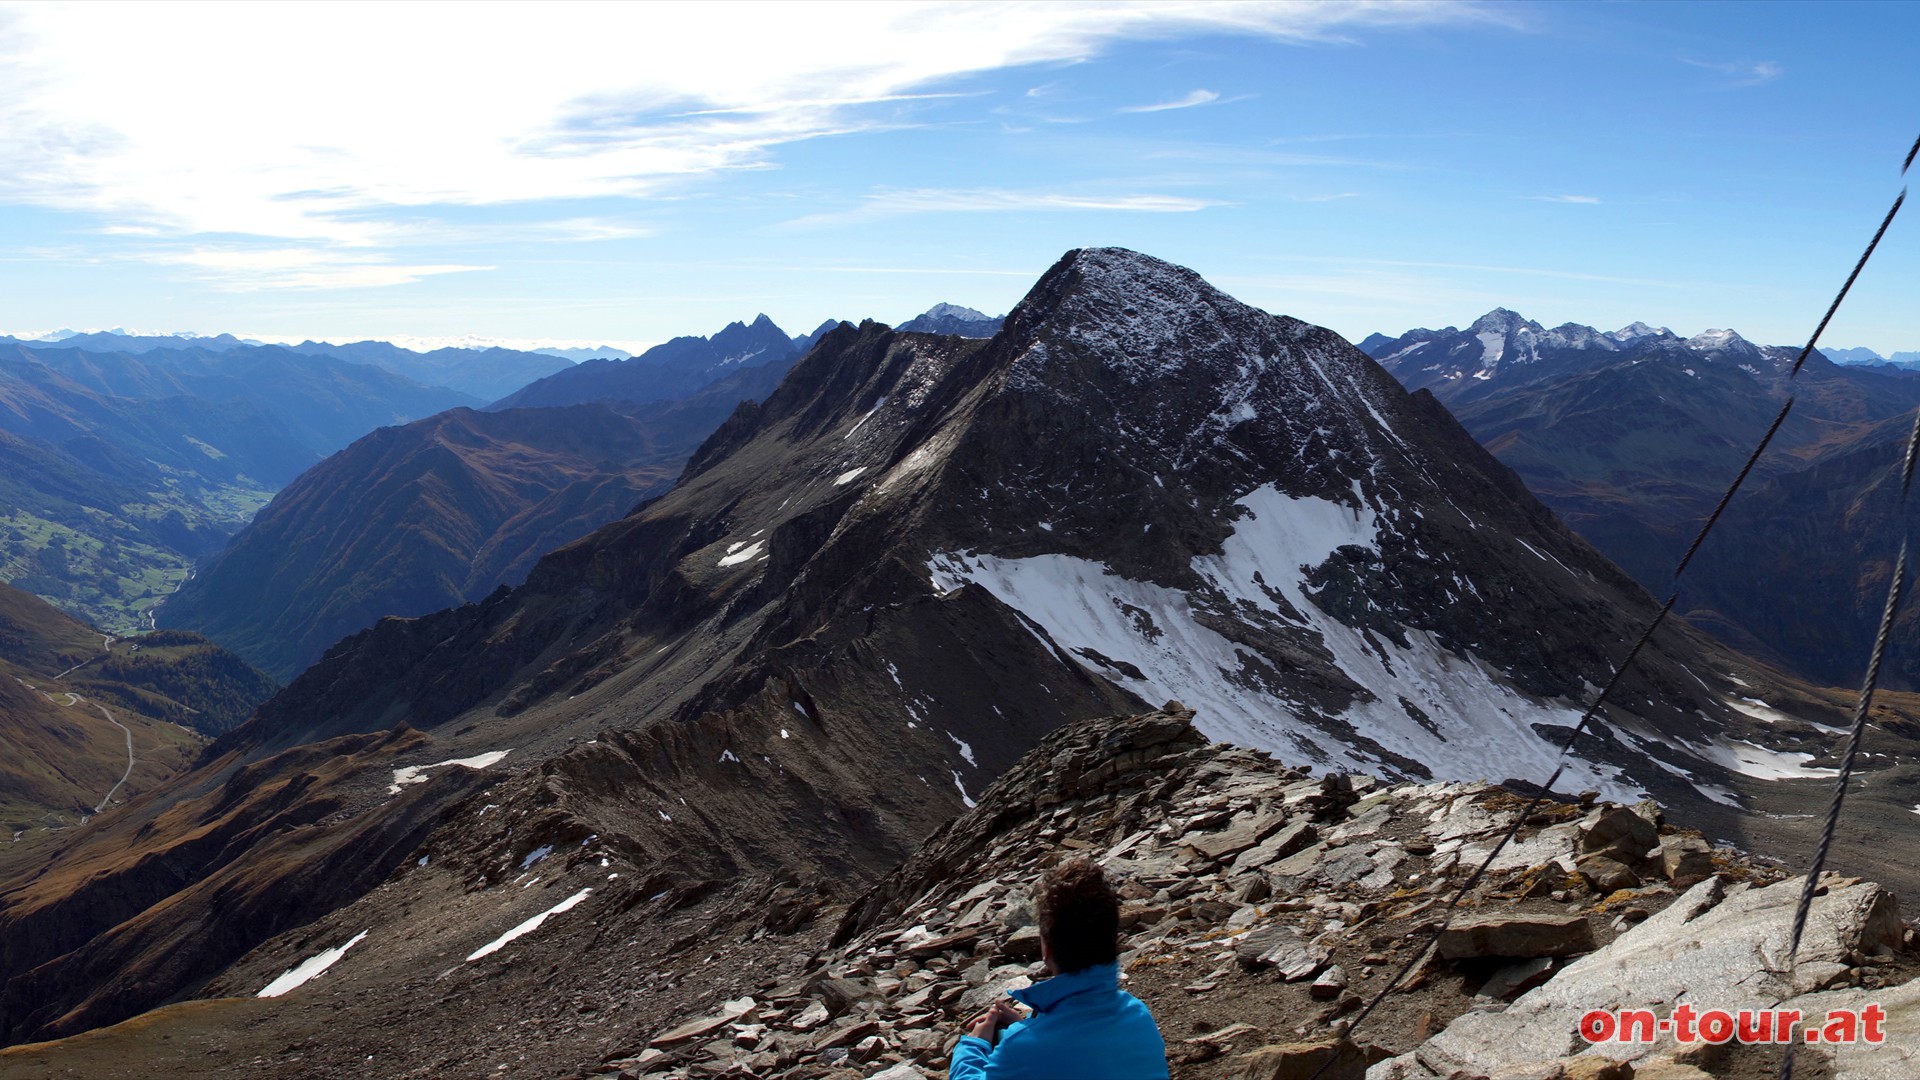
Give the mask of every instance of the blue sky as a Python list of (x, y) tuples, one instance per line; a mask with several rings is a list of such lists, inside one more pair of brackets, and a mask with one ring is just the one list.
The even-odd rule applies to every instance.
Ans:
[[(1118, 243), (1193, 267), (1241, 299), (1348, 335), (1465, 323), (1493, 306), (1610, 329), (1640, 318), (1685, 333), (1729, 325), (1764, 343), (1801, 343), (1902, 183), (1898, 164), (1920, 130), (1909, 45), (1920, 38), (1920, 4), (864, 4), (0, 6), (0, 332), (112, 326), (299, 337), (457, 337), (640, 345), (765, 312), (796, 333), (828, 317), (900, 321), (942, 299), (1001, 313), (1067, 248)], [(1823, 344), (1920, 350), (1920, 207), (1895, 227)]]

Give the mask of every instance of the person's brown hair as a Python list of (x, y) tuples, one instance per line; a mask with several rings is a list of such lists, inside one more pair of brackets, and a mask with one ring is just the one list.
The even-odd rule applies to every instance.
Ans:
[(1057, 972), (1068, 973), (1116, 961), (1118, 949), (1119, 901), (1098, 865), (1086, 857), (1077, 857), (1061, 863), (1043, 875), (1036, 890), (1036, 915), (1039, 931), (1048, 946)]

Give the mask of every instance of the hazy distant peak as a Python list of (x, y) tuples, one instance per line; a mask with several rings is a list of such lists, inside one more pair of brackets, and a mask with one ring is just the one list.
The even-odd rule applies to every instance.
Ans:
[(993, 317), (973, 308), (942, 302), (936, 304), (923, 313), (923, 317), (932, 318), (952, 318), (968, 322), (990, 321)]
[(1653, 327), (1642, 321), (1635, 321), (1627, 326), (1605, 335), (1616, 341), (1624, 343), (1651, 336), (1675, 336), (1670, 329), (1663, 327)]

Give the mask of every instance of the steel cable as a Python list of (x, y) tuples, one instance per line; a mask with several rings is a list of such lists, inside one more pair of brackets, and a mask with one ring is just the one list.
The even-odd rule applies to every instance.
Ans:
[[(1525, 822), (1538, 810), (1567, 768), (1569, 755), (1626, 673), (1670, 613), (1678, 599), (1680, 579), (1780, 429), (1796, 400), (1791, 385), (1902, 207), (1908, 191), (1903, 187), (1790, 369), (1788, 398), (1724, 493), (1675, 567), (1672, 590), (1565, 740), (1556, 757), (1556, 767), (1481, 862), (1446, 902), (1424, 945), (1414, 951), (1345, 1028), (1344, 1038), (1350, 1039), (1408, 974), (1427, 957), (1453, 922), (1461, 902), (1476, 887)], [(1816, 867), (1823, 862), (1836, 825), (1847, 771), (1851, 769), (1873, 684), (1867, 682), (1856, 710), (1854, 734), (1816, 858)], [(1876, 678), (1904, 570), (1905, 544), (1874, 653), (1869, 679)], [(1920, 419), (1919, 415), (1906, 454), (1903, 486), (1911, 481), (1916, 453), (1920, 453)], [(1308, 1078), (1317, 1080), (1341, 1057), (1337, 1048)], [(1901, 168), (1903, 177), (1920, 151), (1920, 137), (1916, 139)], [(1780, 1080), (1791, 1080), (1791, 1047), (1790, 1043)], [(1795, 948), (1805, 916), (1804, 910), (1796, 917)], [(1813, 878), (1811, 874), (1803, 906), (1810, 904)]]

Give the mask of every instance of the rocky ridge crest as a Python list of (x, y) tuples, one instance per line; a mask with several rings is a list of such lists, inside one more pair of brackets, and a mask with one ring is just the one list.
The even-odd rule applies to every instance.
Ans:
[(807, 961), (808, 973), (760, 993), (696, 1008), (590, 1075), (663, 1080), (721, 1077), (939, 1078), (963, 1024), (1002, 994), (1042, 976), (1029, 887), (1049, 864), (1078, 853), (1100, 860), (1123, 897), (1121, 962), (1128, 988), (1155, 1009), (1176, 1077), (1304, 1078), (1335, 1054), (1328, 1077), (1403, 1080), (1475, 1076), (1673, 1080), (1719, 1075), (1741, 1049), (1674, 1045), (1587, 1047), (1576, 1034), (1581, 1010), (1609, 1006), (1793, 1007), (1872, 998), (1894, 1004), (1888, 1046), (1839, 1054), (1840, 1076), (1893, 1075), (1912, 1051), (1899, 1048), (1899, 1033), (1920, 1033), (1920, 968), (1894, 895), (1876, 884), (1831, 876), (1793, 972), (1774, 970), (1800, 879), (1662, 820), (1657, 806), (1550, 802), (1532, 816), (1413, 974), (1351, 1040), (1348, 1021), (1426, 940), (1447, 898), (1509, 826), (1525, 801), (1487, 783), (1381, 784), (1368, 777), (1308, 775), (1254, 751), (1204, 742), (1176, 702), (1160, 713), (1086, 721), (1056, 731), (904, 864), (844, 911), (828, 950)]

